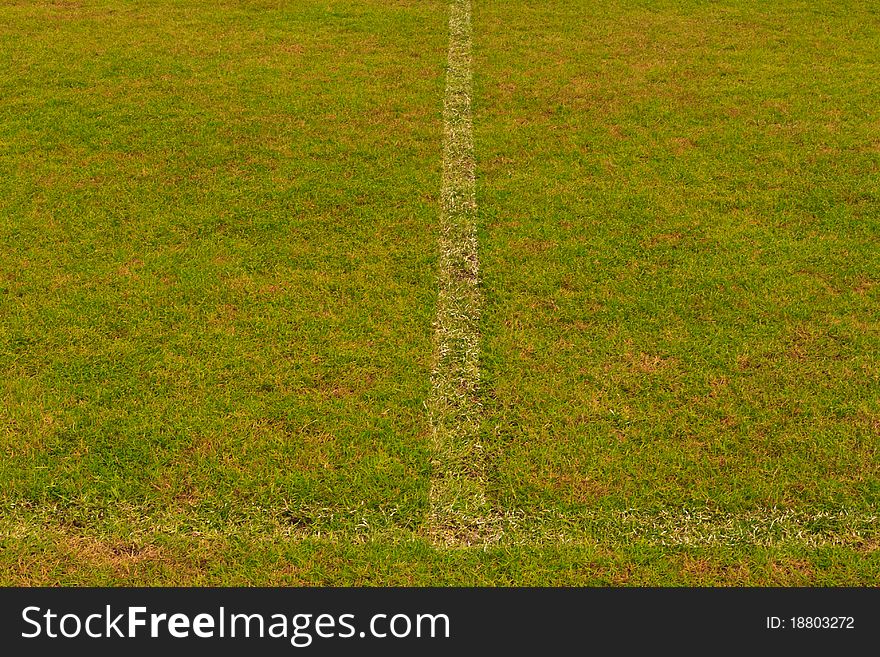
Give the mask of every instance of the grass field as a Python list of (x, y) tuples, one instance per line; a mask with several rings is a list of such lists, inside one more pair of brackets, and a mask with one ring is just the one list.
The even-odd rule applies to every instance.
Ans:
[(437, 544), (427, 521), (436, 460), (428, 414), (440, 269), (438, 250), (449, 0), (330, 0), (211, 2), (192, 0), (3, 1), (0, 12), (0, 584), (739, 585), (873, 585), (880, 581), (880, 223), (880, 9), (861, 1), (575, 2), (473, 1), (472, 106), (481, 287), (479, 404), (480, 479), (493, 538), (467, 547)]

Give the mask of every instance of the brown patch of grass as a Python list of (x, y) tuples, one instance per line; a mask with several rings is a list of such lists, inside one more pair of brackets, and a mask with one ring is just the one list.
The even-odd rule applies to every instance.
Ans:
[(612, 571), (607, 568), (603, 568), (600, 572), (613, 586), (626, 586), (639, 585), (634, 583), (635, 567), (630, 564), (625, 564)]
[(608, 133), (616, 139), (620, 140), (624, 140), (628, 138), (621, 130), (620, 126), (616, 125), (612, 125), (608, 127)]
[(144, 262), (139, 258), (135, 258), (122, 265), (117, 269), (117, 272), (120, 276), (133, 278), (138, 280), (139, 276), (133, 272), (143, 266)]
[(712, 376), (709, 380), (710, 389), (709, 397), (714, 399), (720, 396), (721, 392), (726, 389), (729, 383), (727, 377), (723, 376), (716, 377)]
[(734, 586), (740, 586), (748, 584), (752, 580), (752, 575), (747, 564), (743, 563), (733, 564), (724, 564), (707, 558), (684, 554), (679, 558), (679, 569), (682, 576), (689, 583), (706, 586), (711, 585)]
[(608, 487), (588, 478), (583, 477), (566, 473), (559, 473), (553, 472), (548, 477), (550, 485), (555, 491), (563, 493), (570, 501), (581, 503), (593, 503), (598, 499), (608, 494)]
[(549, 240), (541, 240), (529, 238), (522, 238), (511, 243), (512, 248), (520, 252), (534, 254), (544, 253), (557, 245), (555, 241)]
[[(192, 570), (179, 560), (174, 559), (158, 546), (120, 540), (107, 540), (75, 534), (61, 530), (55, 530), (50, 533), (51, 542), (48, 548), (20, 559), (3, 576), (6, 584), (26, 586), (80, 583), (92, 583), (104, 573), (118, 583), (134, 580), (148, 579), (153, 580), (153, 571), (165, 568), (173, 571), (180, 580), (188, 579)], [(58, 578), (63, 573), (63, 579)]]
[(310, 568), (302, 568), (286, 562), (282, 562), (280, 566), (269, 574), (269, 578), (266, 585), (271, 586), (301, 586), (307, 584), (308, 580), (302, 577), (301, 572), (307, 572)]
[(657, 355), (651, 355), (641, 352), (637, 355), (627, 352), (625, 357), (629, 364), (631, 370), (638, 373), (651, 374), (664, 370), (675, 365), (677, 359), (670, 357), (664, 357)]
[(671, 150), (677, 155), (681, 155), (687, 151), (696, 147), (695, 142), (689, 138), (685, 137), (676, 137), (671, 140)]
[(564, 338), (559, 338), (556, 343), (556, 348), (561, 351), (571, 351), (574, 347), (574, 343)]
[(259, 295), (274, 295), (284, 290), (287, 286), (283, 284), (264, 284), (258, 290)]
[(877, 282), (861, 274), (857, 279), (852, 289), (857, 294), (864, 295), (876, 285)]
[(793, 559), (784, 561), (775, 561), (770, 564), (770, 579), (773, 584), (786, 586), (803, 585), (808, 585), (815, 581), (816, 575), (815, 569), (809, 561), (801, 559)]
[(229, 335), (235, 335), (235, 330), (234, 323), (239, 311), (236, 306), (229, 304), (222, 304), (208, 321), (209, 325), (214, 327)]
[(305, 53), (306, 49), (302, 44), (296, 43), (280, 43), (278, 49), (282, 52), (288, 54), (295, 54), (299, 55)]
[(652, 248), (662, 244), (672, 246), (677, 245), (681, 240), (683, 236), (681, 232), (674, 232), (670, 233), (664, 233), (653, 236), (649, 239), (642, 242), (642, 246), (648, 248)]

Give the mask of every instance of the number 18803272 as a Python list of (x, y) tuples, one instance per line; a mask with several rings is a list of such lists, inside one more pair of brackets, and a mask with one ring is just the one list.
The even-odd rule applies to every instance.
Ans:
[(775, 616), (768, 616), (766, 619), (766, 629), (855, 629), (855, 619), (851, 616), (794, 616), (786, 618)]

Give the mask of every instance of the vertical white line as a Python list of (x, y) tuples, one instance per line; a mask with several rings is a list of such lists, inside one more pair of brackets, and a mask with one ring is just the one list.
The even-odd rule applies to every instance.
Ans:
[(480, 439), (481, 407), (479, 399), (479, 320), (482, 301), (479, 280), (479, 268), (476, 226), (475, 169), (471, 109), (471, 0), (452, 0), (450, 4), (449, 45), (444, 110), (444, 147), (439, 247), (438, 292), (431, 396), (427, 402), (434, 452), (428, 523), (429, 536), (436, 543), (449, 546), (479, 544), (498, 539), (497, 524), (490, 520), (490, 510), (485, 494), (484, 457)]

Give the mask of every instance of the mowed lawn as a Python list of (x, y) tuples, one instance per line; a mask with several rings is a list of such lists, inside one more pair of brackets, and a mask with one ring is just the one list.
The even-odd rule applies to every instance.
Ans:
[(473, 106), (484, 305), (481, 367), (488, 494), (507, 530), (498, 545), (437, 549), (424, 533), (432, 457), (425, 405), (430, 390), (448, 13), (446, 0), (44, 2), (21, 0), (0, 7), (0, 584), (277, 584), (466, 585), (875, 584), (880, 576), (880, 91), (880, 12), (868, 2), (637, 2), (474, 0)]
[(440, 112), (446, 47), (446, 4), (439, 2), (26, 2), (0, 6), (0, 291), (0, 467), (2, 524), (17, 538), (3, 542), (9, 560), (26, 541), (39, 541), (41, 521), (64, 534), (106, 534), (124, 539), (131, 530), (153, 527), (182, 532), (220, 532), (248, 524), (286, 527), (294, 532), (351, 526), (374, 515), (398, 526), (417, 527), (425, 513), (430, 464), (424, 403), (429, 386), (435, 289), (436, 204), (442, 139)]
[[(633, 541), (656, 538), (692, 513), (756, 519), (786, 511), (804, 518), (861, 513), (868, 537), (852, 549), (875, 562), (880, 476), (880, 88), (880, 11), (865, 2), (617, 2), (527, 3), (511, 0), (477, 4), (475, 19), (477, 100), (476, 131), (484, 272), (489, 308), (484, 322), (487, 431), (493, 454), (492, 490), (500, 505), (535, 517), (552, 509), (564, 517), (631, 511), (639, 516)], [(827, 537), (845, 540), (852, 536), (828, 526)]]

